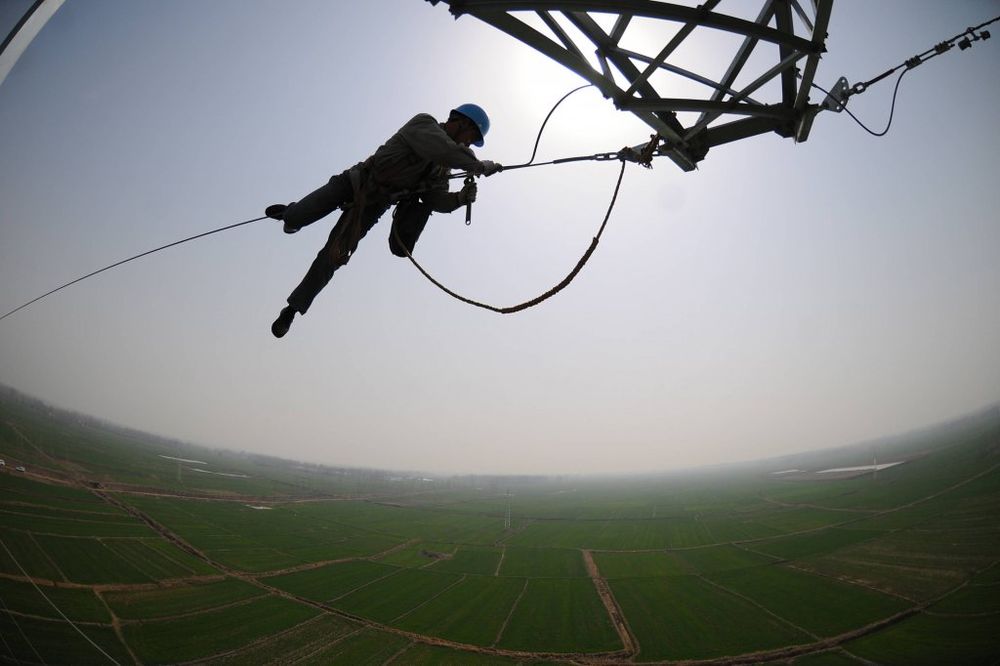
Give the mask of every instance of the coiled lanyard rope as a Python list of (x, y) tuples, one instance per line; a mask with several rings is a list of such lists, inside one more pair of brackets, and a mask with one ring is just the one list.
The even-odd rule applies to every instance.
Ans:
[(597, 246), (606, 226), (615, 205), (622, 181), (626, 163), (624, 158), (621, 162), (621, 167), (609, 206), (598, 231), (588, 248), (576, 265), (563, 280), (546, 292), (532, 299), (516, 305), (504, 307), (500, 307), (480, 302), (461, 295), (450, 289), (430, 275), (412, 255), (410, 251), (399, 238), (397, 229), (393, 226), (393, 233), (397, 242), (404, 250), (409, 259), (425, 278), (448, 295), (467, 304), (502, 314), (510, 314), (522, 311), (539, 304), (562, 290), (573, 280), (590, 258)]

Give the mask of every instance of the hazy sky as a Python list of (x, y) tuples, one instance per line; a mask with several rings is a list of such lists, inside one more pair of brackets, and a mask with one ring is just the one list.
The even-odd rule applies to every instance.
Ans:
[[(0, 381), (59, 405), (197, 443), (336, 464), (438, 471), (521, 473), (646, 471), (761, 457), (844, 444), (932, 423), (1000, 400), (1000, 134), (998, 130), (1000, 38), (933, 59), (905, 76), (889, 136), (874, 140), (843, 114), (821, 113), (803, 145), (771, 134), (713, 149), (696, 173), (683, 173), (665, 158), (651, 172), (630, 166), (604, 240), (587, 266), (568, 289), (537, 308), (508, 317), (469, 307), (447, 297), (388, 251), (386, 217), (283, 341), (270, 336), (270, 323), (326, 238), (334, 216), (291, 237), (267, 220), (154, 255), (78, 284), (0, 322)], [(534, 51), (471, 17), (454, 20), (445, 7), (415, 0), (365, 2), (212, 0), (66, 0), (0, 87), (0, 313), (96, 268), (161, 244), (260, 215), (266, 204), (295, 200), (371, 152), (417, 111), (443, 117), (454, 105), (473, 100), (488, 109), (494, 125), (479, 156), (513, 164), (528, 159), (538, 126), (553, 103), (581, 80)], [(576, 264), (603, 217), (619, 166), (612, 161), (508, 172), (482, 181), (471, 228), (460, 213), (433, 216), (415, 255), (439, 279), (472, 298), (509, 306), (548, 290)], [(1000, 12), (1000, 1), (837, 0), (817, 83), (865, 80)], [(648, 128), (589, 89), (567, 100), (548, 125), (539, 158), (604, 152), (647, 139)], [(851, 101), (851, 109), (876, 129), (885, 125), (893, 84), (889, 79)]]

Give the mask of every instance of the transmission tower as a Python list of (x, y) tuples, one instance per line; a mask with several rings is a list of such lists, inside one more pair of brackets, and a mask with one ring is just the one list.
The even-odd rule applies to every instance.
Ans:
[[(668, 156), (685, 171), (692, 171), (712, 147), (771, 131), (804, 142), (820, 107), (809, 103), (809, 92), (826, 39), (833, 0), (715, 0), (666, 2), (655, 0), (619, 0), (593, 1), (427, 0), (433, 4), (445, 2), (457, 18), (468, 14), (506, 33), (570, 69), (594, 86), (620, 110), (631, 112), (654, 130), (660, 139), (656, 154)], [(724, 72), (713, 68), (722, 52), (729, 63)], [(642, 39), (635, 39), (631, 32), (640, 32)]]

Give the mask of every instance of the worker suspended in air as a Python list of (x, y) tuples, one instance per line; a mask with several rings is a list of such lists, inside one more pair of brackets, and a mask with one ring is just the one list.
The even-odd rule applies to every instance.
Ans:
[(360, 241), (391, 205), (395, 204), (389, 242), (393, 255), (404, 257), (411, 253), (432, 212), (449, 213), (476, 200), (476, 183), (470, 179), (459, 192), (450, 192), (448, 186), (450, 169), (462, 169), (472, 174), (488, 176), (503, 169), (498, 163), (477, 158), (469, 145), (481, 146), (491, 123), (485, 111), (475, 104), (462, 104), (451, 111), (447, 121), (440, 123), (429, 114), (417, 114), (364, 161), (331, 178), (329, 182), (297, 202), (271, 205), (265, 211), (266, 216), (283, 221), (285, 233), (290, 234), (328, 215), (341, 206), (345, 209), (301, 282), (291, 293), (271, 328), (273, 335), (280, 338), (287, 334), (296, 313), (305, 314), (316, 296), (328, 283), (337, 269), (346, 264)]

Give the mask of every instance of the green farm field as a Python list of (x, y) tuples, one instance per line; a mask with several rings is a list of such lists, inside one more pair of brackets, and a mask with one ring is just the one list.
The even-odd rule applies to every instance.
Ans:
[[(837, 479), (782, 478), (771, 473), (783, 469), (817, 470), (857, 461), (851, 448), (705, 471), (627, 478), (436, 479), (340, 469), (207, 450), (126, 431), (1, 394), (0, 409), (0, 548), (0, 662), (15, 664), (476, 664), (732, 662), (831, 664), (999, 663), (1000, 652), (1000, 410), (990, 411), (907, 441), (894, 439), (890, 452), (904, 463), (877, 473)], [(226, 477), (191, 473), (177, 457), (246, 476)]]

